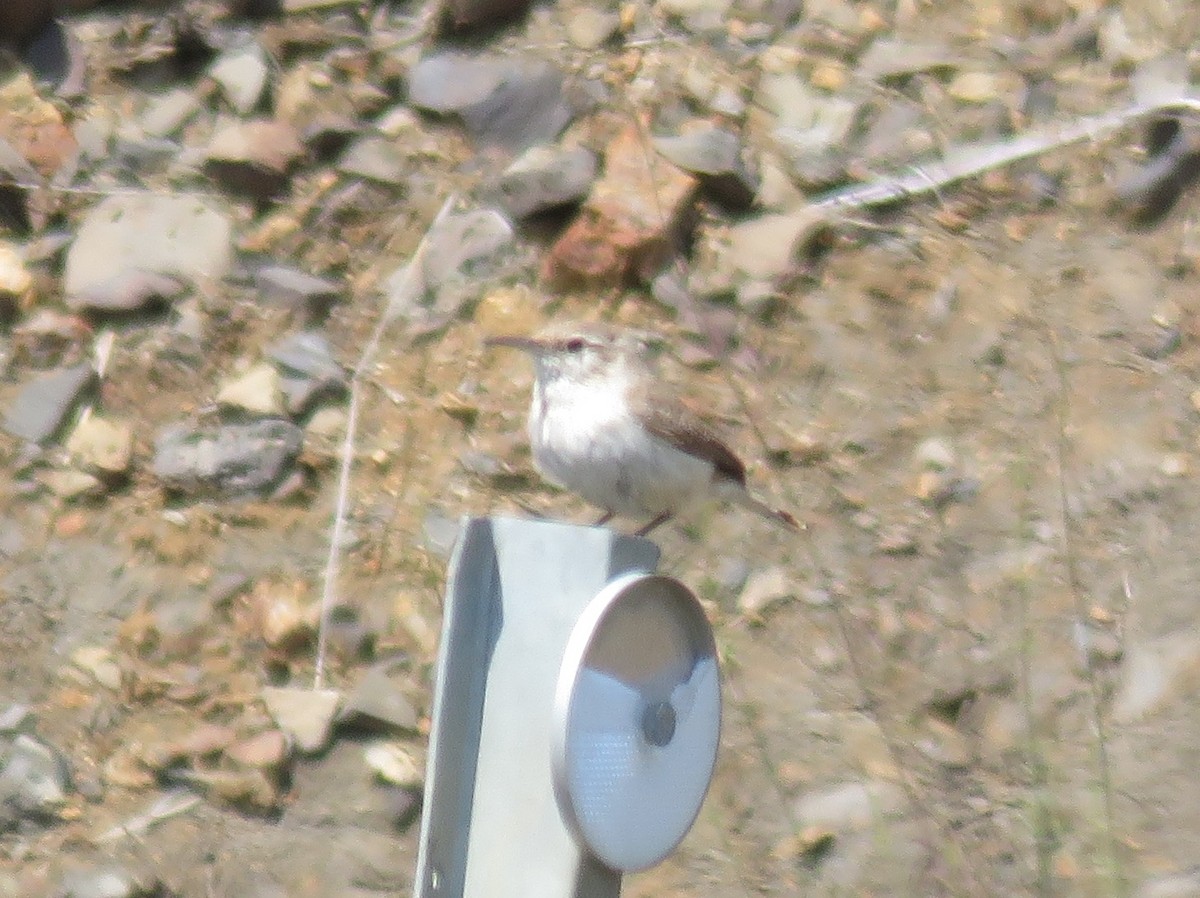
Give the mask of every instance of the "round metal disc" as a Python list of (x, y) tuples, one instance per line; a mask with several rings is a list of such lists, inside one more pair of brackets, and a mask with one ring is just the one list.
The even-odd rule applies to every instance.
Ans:
[(610, 583), (588, 605), (568, 640), (556, 691), (553, 766), (555, 792), (565, 820), (590, 853), (618, 872), (644, 869), (661, 861), (678, 845), (694, 821), (704, 799), (715, 764), (720, 726), (719, 670), (711, 628), (697, 600), (683, 584), (666, 576), (633, 574)]

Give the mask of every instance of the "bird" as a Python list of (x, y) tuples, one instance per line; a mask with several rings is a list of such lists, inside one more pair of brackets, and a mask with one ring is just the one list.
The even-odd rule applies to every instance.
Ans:
[(682, 510), (711, 497), (728, 500), (793, 531), (800, 528), (794, 515), (766, 504), (748, 491), (745, 465), (713, 429), (664, 382), (653, 364), (657, 338), (645, 332), (594, 323), (557, 323), (531, 335), (506, 335), (489, 338), (486, 345), (522, 350), (534, 359), (535, 377), (528, 419), (528, 432), (535, 468), (549, 481), (575, 493), (605, 512), (596, 525), (607, 523), (614, 515), (650, 520), (636, 534), (644, 536)]

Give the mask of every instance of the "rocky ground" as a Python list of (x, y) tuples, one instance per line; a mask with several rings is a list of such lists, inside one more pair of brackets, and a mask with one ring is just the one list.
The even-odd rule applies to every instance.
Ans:
[[(1188, 117), (1200, 12), (1189, 3), (663, 0), (616, 5), (447, 0), (441, 6), (335, 0), (149, 3), (7, 1), (0, 10), (0, 856), (0, 896), (361, 896), (410, 892), (442, 586), (461, 515), (518, 512), (589, 521), (594, 512), (536, 478), (522, 430), (530, 373), (523, 358), (482, 348), (485, 337), (575, 317), (658, 329), (674, 347), (665, 372), (701, 396), (750, 464), (754, 487), (806, 523), (800, 538), (733, 510), (709, 509), (658, 531), (664, 565), (706, 600), (724, 660), (727, 711), (717, 776), (695, 829), (668, 863), (626, 880), (626, 895), (1200, 895), (1200, 786), (1195, 775), (1200, 628), (1192, 587), (1200, 517), (1200, 364), (1195, 130)], [(344, 433), (354, 405), (358, 424), (321, 689), (313, 691), (319, 612)], [(1006, 152), (1028, 134), (1052, 135), (1017, 162)], [(880, 182), (887, 202), (831, 191)]]

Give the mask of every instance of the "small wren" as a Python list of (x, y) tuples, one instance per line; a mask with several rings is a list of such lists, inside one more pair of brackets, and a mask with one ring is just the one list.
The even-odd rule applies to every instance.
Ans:
[(606, 512), (598, 523), (604, 523), (615, 514), (651, 519), (637, 534), (644, 535), (693, 503), (712, 496), (728, 499), (790, 529), (799, 529), (795, 517), (765, 504), (748, 493), (745, 466), (720, 437), (661, 381), (652, 364), (651, 344), (645, 335), (596, 324), (553, 325), (535, 336), (502, 336), (489, 339), (486, 344), (520, 349), (532, 355), (536, 370), (528, 429), (535, 468), (548, 480), (574, 492)]

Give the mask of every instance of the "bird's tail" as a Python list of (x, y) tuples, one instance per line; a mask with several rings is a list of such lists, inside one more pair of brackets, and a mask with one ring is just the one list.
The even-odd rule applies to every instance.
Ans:
[(772, 507), (753, 496), (748, 490), (742, 489), (728, 491), (727, 496), (737, 504), (792, 531), (799, 531), (804, 527), (790, 512)]

